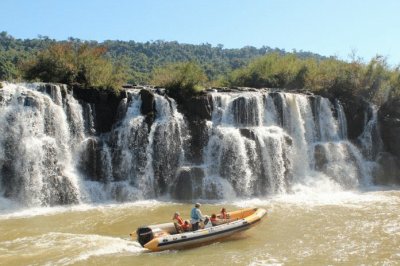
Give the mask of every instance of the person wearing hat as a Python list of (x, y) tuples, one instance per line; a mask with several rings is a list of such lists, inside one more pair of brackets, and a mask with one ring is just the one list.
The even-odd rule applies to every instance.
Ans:
[(178, 233), (184, 232), (189, 230), (189, 224), (188, 222), (183, 220), (180, 215), (179, 212), (175, 212), (173, 217), (174, 223)]
[(200, 208), (201, 204), (200, 203), (196, 203), (194, 208), (191, 211), (190, 217), (191, 217), (190, 221), (192, 226), (192, 230), (195, 231), (199, 229), (199, 225), (200, 221), (201, 221), (205, 218), (202, 214)]

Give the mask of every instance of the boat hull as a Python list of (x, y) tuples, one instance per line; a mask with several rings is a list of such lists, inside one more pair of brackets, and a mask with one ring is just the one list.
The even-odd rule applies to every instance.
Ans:
[(239, 232), (249, 229), (260, 221), (266, 213), (266, 209), (257, 208), (255, 209), (246, 209), (234, 212), (231, 213), (231, 221), (224, 224), (204, 229), (201, 229), (196, 231), (170, 235), (169, 234), (158, 237), (156, 237), (143, 246), (151, 251), (160, 251), (170, 249), (182, 249), (202, 245), (229, 237)]

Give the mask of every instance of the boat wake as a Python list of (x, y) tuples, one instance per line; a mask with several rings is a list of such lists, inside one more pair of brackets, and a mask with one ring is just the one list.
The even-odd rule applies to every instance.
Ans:
[(110, 255), (134, 255), (146, 251), (138, 243), (127, 239), (123, 239), (115, 237), (97, 235), (93, 234), (77, 234), (54, 232), (50, 232), (42, 235), (28, 237), (18, 238), (14, 240), (0, 243), (0, 250), (2, 250), (2, 254), (0, 258), (5, 261), (9, 258), (15, 256), (14, 252), (10, 252), (7, 250), (24, 250), (25, 256), (33, 261), (37, 261), (37, 258), (46, 258), (46, 265), (70, 265), (80, 261), (84, 261), (92, 257)]

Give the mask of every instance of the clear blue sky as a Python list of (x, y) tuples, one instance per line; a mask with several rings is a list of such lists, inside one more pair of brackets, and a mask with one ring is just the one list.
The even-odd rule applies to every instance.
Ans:
[(388, 56), (391, 65), (400, 64), (400, 0), (394, 0), (291, 0), (127, 0), (0, 0), (0, 31), (5, 31), (17, 38), (35, 38), (40, 34), (51, 38), (62, 39), (74, 37), (86, 40), (132, 40), (140, 42), (155, 40), (175, 41), (194, 44), (209, 43), (214, 45), (222, 44), (227, 48), (238, 48), (248, 45), (259, 47), (265, 45), (291, 51), (292, 49), (309, 51), (325, 55), (335, 55), (345, 59), (354, 50), (358, 56), (368, 60), (377, 54)]

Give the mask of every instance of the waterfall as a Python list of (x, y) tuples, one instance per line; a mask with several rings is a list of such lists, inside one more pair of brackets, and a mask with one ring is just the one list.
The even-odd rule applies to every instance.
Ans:
[[(102, 182), (87, 183), (88, 196), (91, 200), (106, 199), (116, 199), (120, 201), (129, 201), (148, 198), (152, 198), (168, 194), (175, 181), (176, 174), (184, 159), (184, 148), (186, 128), (183, 117), (178, 111), (174, 100), (160, 95), (154, 95), (155, 115), (151, 118), (144, 116), (141, 112), (142, 100), (139, 90), (129, 90), (128, 99), (121, 104), (127, 108), (120, 122), (113, 127), (112, 131), (108, 134), (101, 136), (98, 144), (100, 170), (96, 181)], [(150, 124), (148, 118), (152, 120)]]
[(73, 162), (80, 142), (83, 138), (83, 120), (80, 105), (69, 93), (64, 86), (39, 84), (6, 84), (0, 91), (0, 188), (3, 196), (14, 199), (25, 205), (34, 206), (79, 203), (80, 195), (78, 180)]
[[(196, 127), (189, 130), (186, 119), (178, 110), (177, 102), (167, 96), (149, 92), (147, 101), (138, 89), (127, 90), (127, 97), (122, 100), (117, 112), (117, 120), (110, 131), (105, 133), (95, 132), (96, 104), (76, 100), (67, 86), (36, 83), (32, 84), (11, 84), (5, 83), (0, 92), (0, 195), (28, 206), (39, 206), (106, 201), (130, 201), (168, 196), (179, 199), (205, 198), (212, 199), (243, 197), (261, 197), (273, 194), (292, 193), (302, 186), (317, 186), (323, 182), (341, 189), (353, 189), (363, 184), (371, 184), (372, 165), (379, 149), (379, 138), (376, 123), (376, 110), (372, 107), (366, 115), (365, 129), (357, 146), (347, 139), (347, 120), (340, 101), (333, 102), (320, 96), (266, 90), (224, 93), (214, 92), (209, 94), (212, 110), (211, 119), (204, 124), (207, 137), (201, 150), (203, 159), (192, 163), (189, 142)], [(142, 109), (144, 104), (148, 109), (145, 113)]]
[[(290, 192), (293, 185), (310, 183), (310, 179), (327, 179), (344, 189), (354, 188), (359, 185), (360, 180), (369, 179), (371, 174), (359, 150), (347, 140), (347, 123), (342, 105), (337, 101), (333, 104), (326, 98), (293, 93), (260, 91), (260, 92), (224, 93), (212, 93), (213, 109), (212, 120), (209, 126), (209, 141), (204, 153), (204, 163), (203, 167), (206, 174), (206, 181), (203, 185), (203, 195), (214, 193), (223, 197), (228, 183), (230, 191), (234, 191), (235, 196), (243, 197)], [(215, 184), (210, 189), (210, 183)]]

